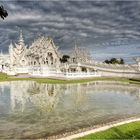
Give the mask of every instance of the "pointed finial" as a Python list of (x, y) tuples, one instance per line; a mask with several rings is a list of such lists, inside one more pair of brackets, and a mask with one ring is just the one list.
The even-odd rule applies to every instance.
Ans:
[(74, 47), (76, 51), (78, 47), (77, 44), (77, 40), (75, 40), (75, 42)]
[(0, 55), (3, 56), (3, 52), (1, 48), (1, 52)]
[(12, 40), (9, 46), (9, 49), (12, 49), (13, 47), (13, 45)]
[(77, 46), (76, 41), (75, 39), (75, 48)]
[(22, 30), (20, 30), (20, 38), (22, 41), (23, 37)]
[(19, 44), (23, 44), (24, 42), (22, 31), (21, 29), (20, 31), (20, 35), (19, 40)]

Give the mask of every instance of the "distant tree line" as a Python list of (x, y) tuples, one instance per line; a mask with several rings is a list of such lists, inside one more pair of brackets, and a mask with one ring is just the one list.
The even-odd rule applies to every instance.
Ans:
[(118, 58), (111, 58), (109, 61), (108, 59), (104, 61), (104, 63), (111, 64), (124, 64), (124, 60), (122, 58), (116, 59)]
[[(104, 61), (104, 63), (111, 64), (124, 64), (124, 60), (121, 58), (112, 58), (110, 59), (108, 61), (108, 59)], [(63, 55), (60, 59), (61, 63), (67, 63), (69, 61), (70, 57), (69, 55)]]
[(4, 17), (5, 19), (8, 15), (8, 12), (6, 11), (2, 5), (0, 7), (0, 16), (4, 21)]

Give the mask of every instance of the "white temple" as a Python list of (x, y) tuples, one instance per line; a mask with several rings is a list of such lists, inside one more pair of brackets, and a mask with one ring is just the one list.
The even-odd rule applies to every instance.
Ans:
[[(41, 67), (48, 68), (59, 69), (60, 61), (59, 62), (60, 57), (57, 50), (58, 49), (55, 45), (52, 38), (48, 37), (43, 37), (45, 36), (40, 37), (32, 43), (32, 44), (28, 49), (27, 47), (24, 43), (24, 39), (23, 38), (22, 33), (21, 31), (19, 39), (18, 44), (13, 44), (11, 43), (9, 47), (9, 51), (10, 65), (11, 69), (15, 68), (19, 70), (21, 74), (22, 73), (28, 73), (31, 71), (31, 67)], [(20, 70), (21, 68), (21, 72)]]
[(77, 78), (101, 76), (112, 76), (127, 77), (131, 78), (132, 77), (136, 77), (136, 78), (140, 77), (140, 58), (137, 58), (136, 61), (138, 63), (129, 65), (127, 64), (121, 65), (123, 64), (108, 64), (101, 62), (97, 62), (92, 60), (89, 53), (86, 49), (75, 47), (72, 54), (70, 54), (70, 58), (68, 62), (64, 63), (59, 59), (63, 56), (61, 56), (57, 46), (54, 43), (52, 38), (48, 37), (42, 36), (37, 39), (28, 47), (25, 45), (22, 33), (22, 31), (21, 30), (19, 38), (18, 43), (11, 43), (9, 46), (9, 53), (8, 55), (0, 54), (0, 71), (9, 74), (7, 75), (12, 75), (25, 74), (31, 77), (46, 77), (73, 78)]
[[(25, 45), (22, 33), (20, 30), (20, 34), (19, 38), (18, 43), (11, 43), (9, 46), (9, 53), (10, 54), (6, 55), (1, 54), (0, 59), (1, 72), (5, 72), (9, 75), (26, 74), (28, 74), (32, 76), (51, 76), (66, 77), (66, 73), (69, 72), (71, 78), (72, 77), (72, 73), (70, 72), (77, 72), (77, 76), (80, 76), (84, 74), (78, 73), (83, 69), (79, 69), (79, 66), (75, 66), (71, 68), (70, 68), (68, 63), (64, 64), (65, 63), (61, 63), (60, 59), (61, 57), (59, 52), (58, 49), (54, 43), (52, 38), (50, 37), (46, 37), (42, 36), (37, 39), (28, 47)], [(89, 61), (89, 56), (87, 56), (84, 49), (80, 49), (82, 50), (80, 52), (78, 46), (76, 49), (75, 47), (75, 52), (71, 55), (72, 57), (70, 61), (70, 63), (77, 62), (81, 62), (81, 61), (85, 62)], [(89, 74), (85, 74), (85, 76), (89, 76)], [(76, 77), (75, 73), (73, 76)]]

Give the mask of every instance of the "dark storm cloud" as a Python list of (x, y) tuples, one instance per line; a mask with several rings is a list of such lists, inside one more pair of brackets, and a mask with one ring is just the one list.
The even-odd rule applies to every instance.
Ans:
[(25, 36), (26, 43), (30, 43), (40, 34), (44, 34), (48, 36), (52, 36), (54, 39), (57, 45), (63, 49), (67, 49), (72, 48), (76, 39), (81, 46), (85, 46), (90, 48), (94, 47), (105, 46), (112, 46), (124, 44), (128, 44), (131, 42), (135, 42), (140, 40), (140, 1), (114, 1), (116, 2), (110, 1), (20, 1), (16, 1), (5, 1), (1, 2), (8, 11), (9, 15), (4, 21), (0, 20), (0, 30), (1, 34), (0, 41), (0, 47), (6, 50), (11, 40), (15, 41), (18, 36), (19, 29), (22, 29)]

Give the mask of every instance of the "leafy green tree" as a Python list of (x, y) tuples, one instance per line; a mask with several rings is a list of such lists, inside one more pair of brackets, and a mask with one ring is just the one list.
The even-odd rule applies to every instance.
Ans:
[(103, 62), (109, 64), (111, 62), (108, 60), (106, 60)]
[(0, 7), (0, 16), (4, 21), (4, 17), (5, 19), (8, 15), (7, 11), (6, 11), (2, 5)]
[(65, 63), (69, 61), (67, 60), (71, 57), (68, 55), (63, 55), (62, 58), (60, 58), (61, 63)]
[(120, 64), (124, 64), (124, 61), (121, 57), (120, 62)]
[(110, 61), (111, 64), (118, 64), (120, 62), (115, 58), (111, 58)]
[(116, 58), (112, 58), (109, 60), (105, 60), (104, 63), (111, 64), (124, 64), (124, 60), (122, 58), (118, 59)]

